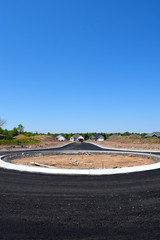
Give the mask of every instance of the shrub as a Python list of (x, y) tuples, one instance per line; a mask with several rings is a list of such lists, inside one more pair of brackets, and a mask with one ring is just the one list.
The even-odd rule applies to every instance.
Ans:
[(35, 144), (40, 142), (41, 141), (35, 138), (30, 137), (26, 137), (24, 138), (20, 138), (12, 140), (0, 140), (0, 145), (20, 145), (31, 144)]

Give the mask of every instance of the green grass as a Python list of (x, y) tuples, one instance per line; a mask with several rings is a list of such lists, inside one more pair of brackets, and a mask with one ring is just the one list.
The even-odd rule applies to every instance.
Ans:
[(35, 144), (40, 142), (41, 141), (35, 138), (29, 137), (24, 137), (26, 138), (21, 138), (9, 140), (0, 140), (0, 145), (20, 145), (31, 144)]
[(145, 138), (148, 139), (158, 139), (155, 137), (147, 137), (149, 138)]

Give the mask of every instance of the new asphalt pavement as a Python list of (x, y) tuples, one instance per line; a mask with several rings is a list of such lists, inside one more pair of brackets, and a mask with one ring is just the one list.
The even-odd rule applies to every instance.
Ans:
[[(80, 143), (74, 142), (72, 143), (70, 143), (61, 147), (44, 149), (39, 149), (25, 150), (22, 148), (21, 150), (11, 151), (0, 151), (0, 155), (19, 153), (26, 152), (34, 152), (51, 151), (63, 151), (65, 150), (70, 151), (74, 150), (87, 151), (112, 151), (116, 152), (116, 150), (115, 149), (105, 148), (101, 147), (91, 143), (84, 142)], [(157, 154), (160, 155), (160, 152), (158, 152), (156, 153), (151, 151), (151, 153)], [(146, 151), (141, 151), (141, 152), (145, 153), (149, 153)], [(118, 151), (124, 152), (125, 151), (119, 149)], [(136, 151), (134, 150), (133, 152), (139, 152), (138, 150)], [(129, 150), (128, 151), (131, 152), (133, 151)], [(126, 149), (125, 152), (127, 152), (127, 151)]]
[[(149, 171), (136, 173), (102, 176), (72, 176), (37, 174), (7, 170), (0, 168), (0, 240), (45, 239), (49, 239), (66, 240), (70, 239), (77, 240), (81, 239), (98, 240), (105, 239), (118, 240), (143, 239), (160, 240), (160, 170)], [(91, 145), (83, 145), (72, 144), (62, 148), (85, 148)]]

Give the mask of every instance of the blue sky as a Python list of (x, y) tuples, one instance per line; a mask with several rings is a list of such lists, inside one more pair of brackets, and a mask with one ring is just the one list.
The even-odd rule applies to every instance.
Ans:
[(8, 121), (4, 128), (11, 129), (20, 123), (24, 126), (26, 131), (50, 132), (54, 133), (61, 132), (123, 132), (127, 131), (142, 132), (160, 131), (160, 97), (159, 93), (160, 83), (160, 0), (80, 0), (45, 0), (15, 0), (1, 0), (0, 5), (0, 76), (1, 90), (0, 117)]

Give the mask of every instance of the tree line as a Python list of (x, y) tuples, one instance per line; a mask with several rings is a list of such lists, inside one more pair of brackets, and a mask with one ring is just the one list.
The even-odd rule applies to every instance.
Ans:
[(2, 129), (2, 127), (0, 127), (0, 139), (10, 140), (11, 139), (15, 136), (19, 135), (20, 134), (24, 133), (24, 128), (22, 124), (19, 124), (18, 127), (14, 127), (12, 130)]
[[(1, 119), (0, 120), (0, 139), (4, 139), (9, 140), (13, 138), (13, 137), (18, 135), (21, 134), (26, 135), (24, 136), (31, 137), (37, 135), (48, 135), (53, 137), (57, 134), (56, 133), (52, 133), (48, 132), (47, 134), (35, 132), (30, 132), (24, 131), (24, 126), (21, 124), (19, 124), (16, 128), (15, 126), (12, 130), (2, 129), (2, 126), (5, 125), (6, 121)], [(108, 133), (100, 132), (102, 133), (97, 133), (103, 136), (105, 140), (109, 137), (114, 134), (114, 135), (125, 136), (129, 136), (135, 134), (140, 136), (143, 137), (147, 134), (145, 133), (139, 133), (129, 132), (119, 133), (121, 132), (115, 133)], [(83, 136), (85, 140), (88, 140), (92, 135), (96, 133), (97, 132), (92, 132), (88, 133), (59, 133), (67, 139), (65, 140), (70, 140), (70, 137), (75, 134), (79, 134)]]
[[(104, 136), (102, 137), (104, 137), (104, 141), (105, 140), (111, 136), (111, 135), (124, 136), (139, 135), (141, 137), (145, 137), (143, 136), (147, 135), (147, 133), (143, 133), (139, 134), (141, 133), (128, 132), (120, 133), (121, 132), (115, 133), (107, 133), (101, 132), (97, 134)], [(93, 135), (97, 133), (95, 132), (92, 132), (88, 133), (59, 133), (67, 139), (65, 140), (70, 140), (70, 137), (74, 135), (75, 134), (79, 134), (84, 137), (85, 140), (87, 140)], [(48, 136), (49, 135), (54, 137), (56, 134), (52, 134), (48, 132)]]

